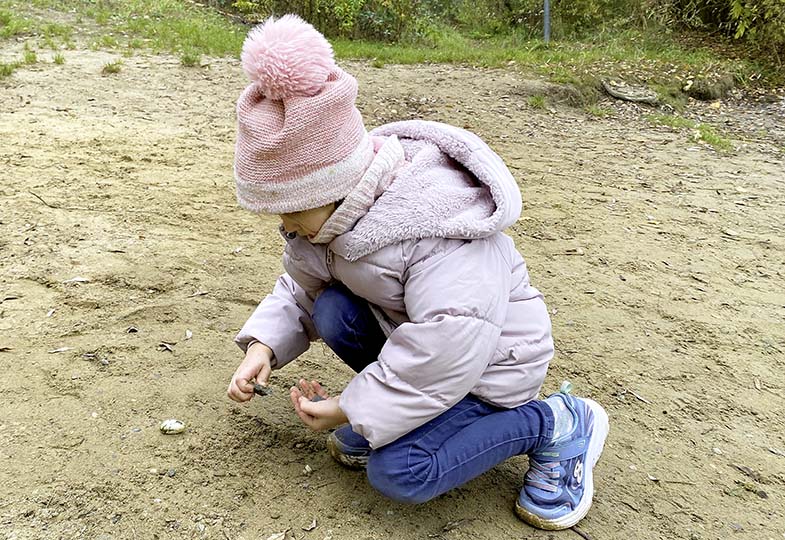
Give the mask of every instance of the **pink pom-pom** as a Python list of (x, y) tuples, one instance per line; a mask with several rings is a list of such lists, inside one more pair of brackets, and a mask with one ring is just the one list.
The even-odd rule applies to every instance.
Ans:
[(323, 87), (335, 65), (332, 48), (324, 36), (311, 25), (296, 15), (285, 15), (278, 20), (272, 17), (249, 32), (242, 49), (241, 60), (243, 69), (252, 81), (257, 81), (265, 96), (274, 100), (281, 100), (296, 96), (311, 96), (317, 94)]

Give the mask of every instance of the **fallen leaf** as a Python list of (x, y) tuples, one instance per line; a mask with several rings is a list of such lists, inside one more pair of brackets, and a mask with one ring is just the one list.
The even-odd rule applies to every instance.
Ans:
[(159, 350), (162, 351), (174, 352), (174, 347), (175, 343), (161, 342), (160, 342), (158, 346)]
[(778, 449), (771, 447), (770, 448), (769, 446), (768, 451), (776, 455), (783, 457), (785, 457), (785, 452), (782, 451)]
[(66, 284), (69, 283), (86, 283), (90, 282), (90, 279), (78, 276), (64, 281), (62, 283)]
[(8, 352), (12, 350), (14, 349), (12, 347), (4, 346), (0, 346), (0, 352)]
[(54, 349), (48, 351), (49, 354), (53, 354), (65, 352), (74, 349), (71, 347), (63, 347)]
[(723, 234), (730, 237), (734, 237), (738, 236), (738, 232), (732, 229), (722, 229), (722, 234)]
[(133, 326), (129, 326), (126, 330), (126, 333), (138, 333), (139, 331), (137, 327)]
[(302, 528), (303, 531), (310, 531), (314, 530), (317, 526), (317, 520), (315, 519), (314, 518), (309, 526), (303, 527)]
[(55, 313), (55, 309), (50, 309), (46, 316), (48, 318), (50, 318)]
[(286, 531), (279, 533), (275, 533), (268, 537), (266, 540), (284, 540), (284, 539), (286, 535)]
[(0, 300), (0, 304), (1, 304), (6, 301), (19, 299), (21, 297), (17, 295), (9, 295), (4, 297)]

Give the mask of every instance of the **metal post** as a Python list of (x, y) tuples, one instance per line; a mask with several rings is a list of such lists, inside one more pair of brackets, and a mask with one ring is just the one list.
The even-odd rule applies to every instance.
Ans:
[(544, 42), (549, 44), (550, 38), (550, 4), (549, 0), (544, 0)]

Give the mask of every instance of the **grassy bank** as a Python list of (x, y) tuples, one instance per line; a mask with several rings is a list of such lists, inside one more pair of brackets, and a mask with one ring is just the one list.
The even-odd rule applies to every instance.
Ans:
[[(685, 36), (665, 36), (661, 33), (629, 30), (601, 33), (580, 41), (544, 43), (516, 33), (476, 40), (447, 27), (434, 27), (416, 44), (392, 44), (341, 39), (332, 40), (338, 58), (370, 59), (378, 68), (387, 63), (405, 64), (429, 62), (467, 64), (490, 67), (514, 65), (546, 76), (556, 81), (591, 85), (596, 78), (616, 76), (649, 84), (664, 94), (671, 92), (678, 94), (685, 82), (698, 78), (710, 79), (729, 74), (740, 84), (780, 84), (782, 75), (755, 63), (702, 44)], [(34, 46), (52, 49), (73, 46), (73, 39), (88, 39), (90, 46), (132, 54), (135, 48), (180, 55), (184, 65), (197, 65), (199, 56), (238, 56), (247, 28), (216, 11), (184, 0), (123, 0), (86, 2), (71, 0), (34, 0), (27, 2), (0, 0), (0, 40), (13, 38), (30, 40)]]

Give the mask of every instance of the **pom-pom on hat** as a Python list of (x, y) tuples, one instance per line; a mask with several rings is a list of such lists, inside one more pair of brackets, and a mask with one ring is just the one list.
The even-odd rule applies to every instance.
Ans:
[(356, 105), (357, 85), (356, 79), (336, 66), (330, 44), (314, 27), (295, 15), (286, 15), (278, 19), (271, 18), (250, 31), (244, 43), (241, 56), (242, 66), (252, 83), (242, 92), (237, 104), (238, 130), (234, 169), (238, 200), (241, 206), (256, 212), (281, 214), (316, 208), (344, 198), (360, 180), (373, 158), (373, 148)]

